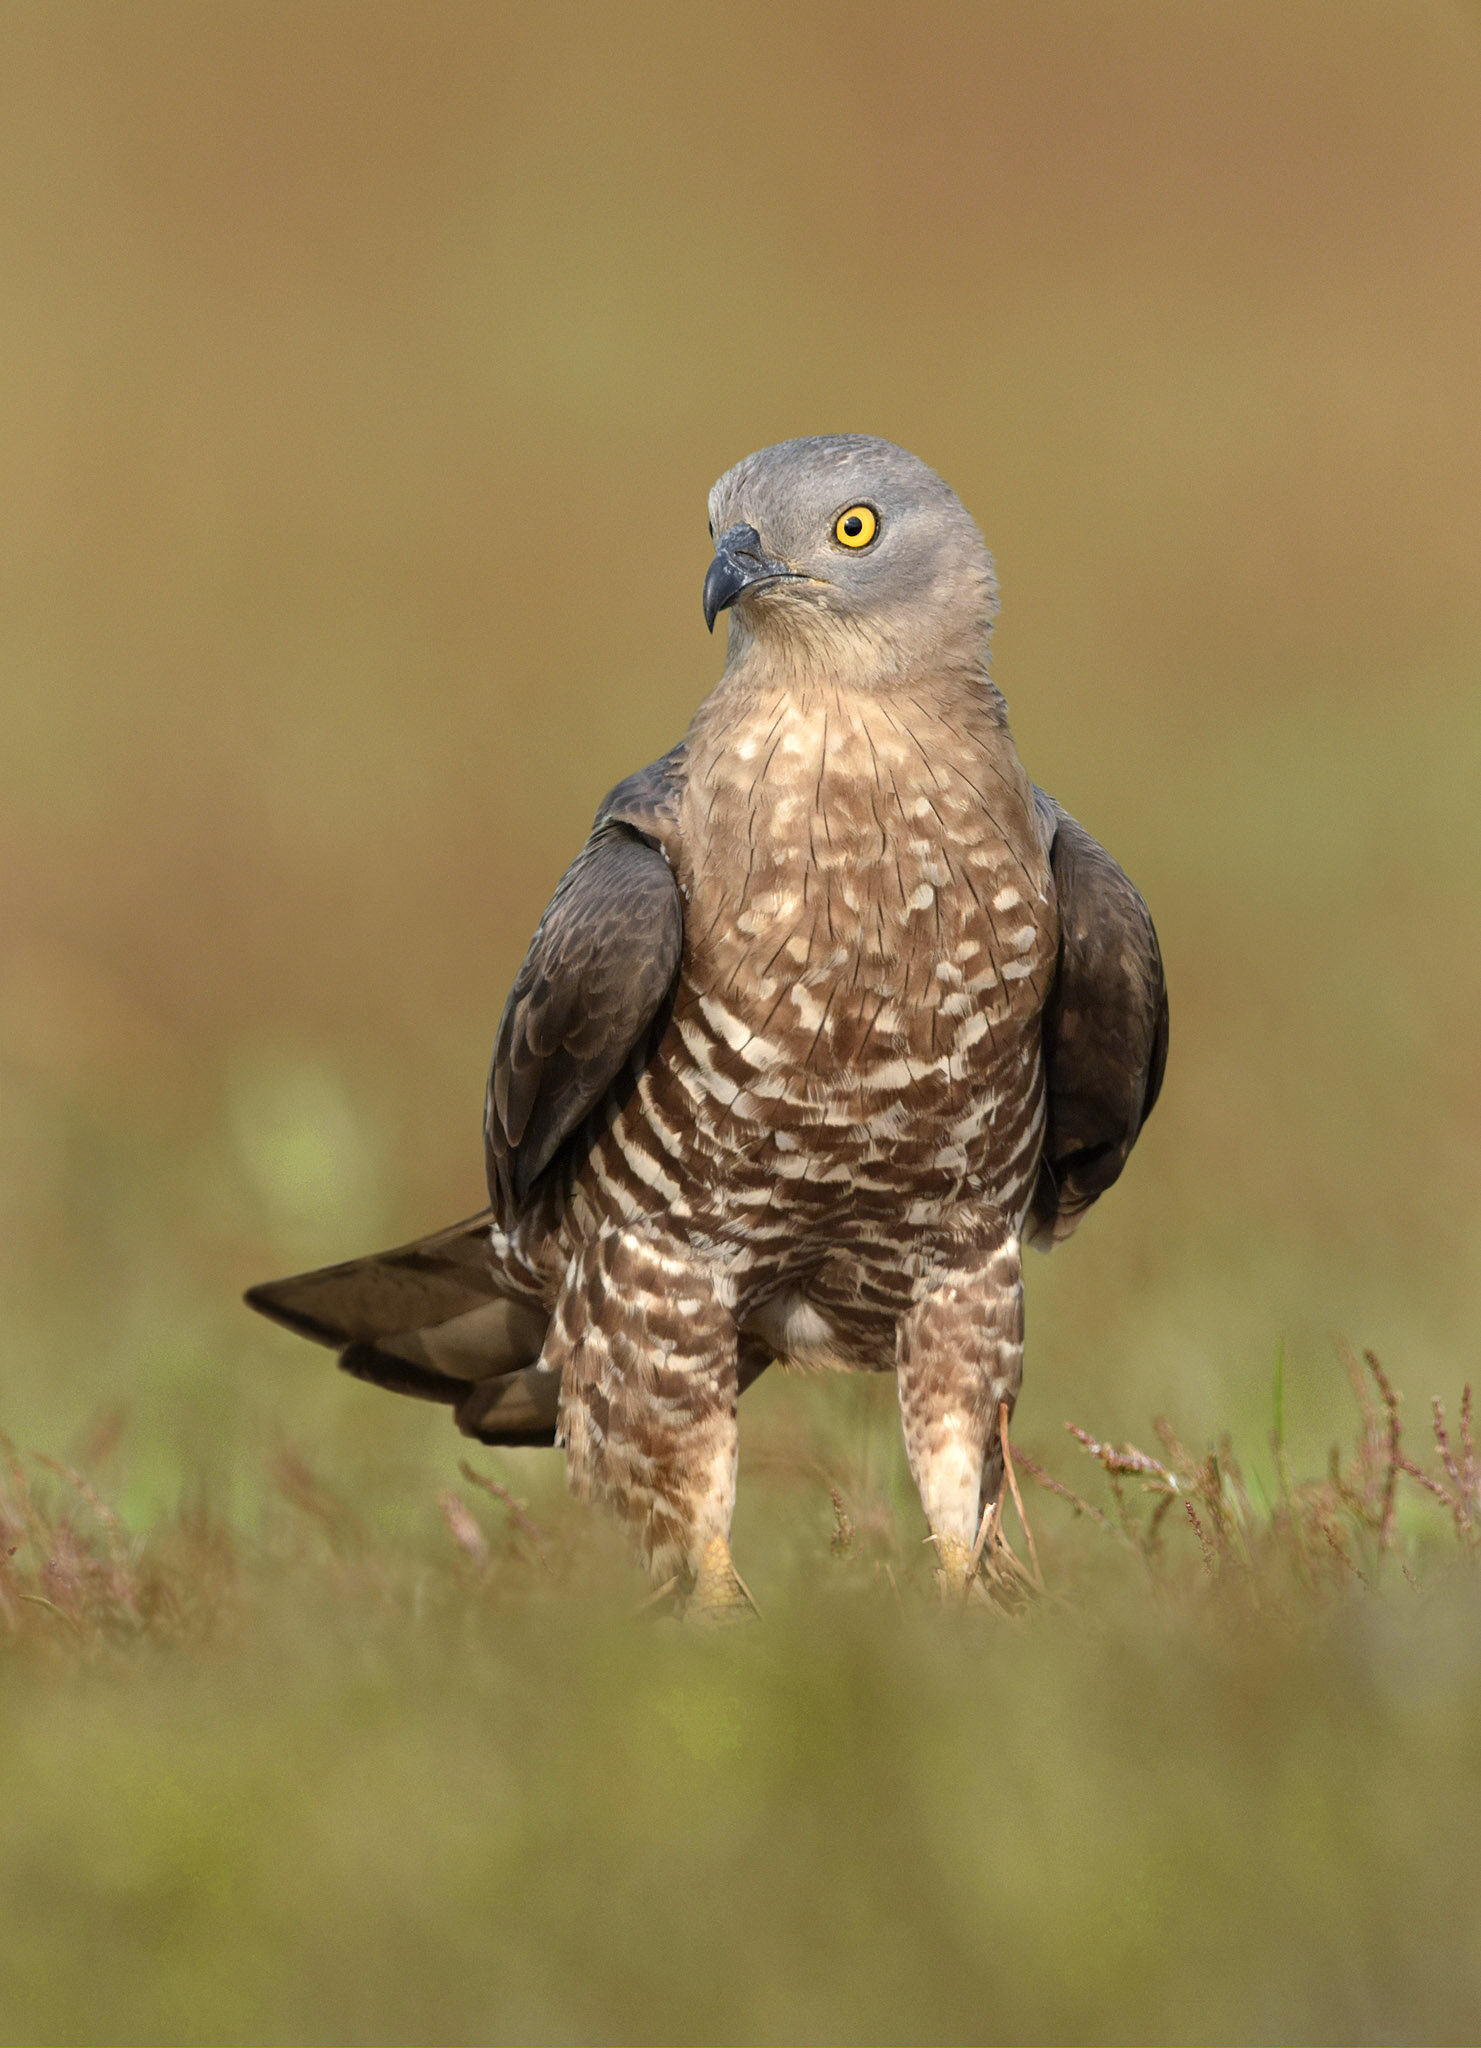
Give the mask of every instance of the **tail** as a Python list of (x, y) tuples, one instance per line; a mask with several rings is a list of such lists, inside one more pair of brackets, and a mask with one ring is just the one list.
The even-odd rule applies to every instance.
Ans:
[(560, 1376), (537, 1365), (549, 1320), (547, 1311), (506, 1291), (497, 1268), (490, 1236), (492, 1213), (486, 1211), (404, 1247), (254, 1287), (244, 1297), (249, 1306), (298, 1334), (338, 1350), (340, 1367), (354, 1377), (393, 1391), (454, 1406), (462, 1431), (492, 1445), (553, 1445)]

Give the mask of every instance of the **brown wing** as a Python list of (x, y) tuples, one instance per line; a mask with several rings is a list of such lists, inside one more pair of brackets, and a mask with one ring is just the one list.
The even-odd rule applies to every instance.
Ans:
[(588, 843), (557, 887), (515, 981), (499, 1027), (488, 1086), (485, 1125), (488, 1181), (495, 1208), (506, 1229), (559, 1149), (602, 1099), (643, 1045), (674, 987), (682, 951), (683, 919), (679, 889), (662, 847), (673, 842), (683, 757), (678, 752), (619, 786), (603, 805)]
[[(601, 808), (589, 844), (556, 893), (506, 1008), (490, 1091), (490, 1163), (496, 1201), (521, 1195), (640, 1045), (675, 977), (683, 932), (676, 885), (660, 848), (674, 845), (683, 767), (682, 747), (615, 788)], [(553, 1443), (560, 1378), (538, 1363), (549, 1314), (505, 1274), (488, 1210), (412, 1244), (252, 1288), (245, 1297), (253, 1308), (302, 1335), (336, 1348), (345, 1372), (390, 1390), (452, 1405), (463, 1431), (493, 1444)]]
[(1090, 1205), (1117, 1179), (1161, 1088), (1168, 1046), (1168, 1003), (1162, 963), (1153, 921), (1140, 894), (1103, 848), (1051, 798), (1036, 789), (1035, 798), (1050, 854), (1059, 908), (1060, 942), (1056, 978), (1042, 1019), (1048, 1111), (1044, 1149), (1027, 1231), (1029, 1241), (1047, 1249), (1069, 1235)]

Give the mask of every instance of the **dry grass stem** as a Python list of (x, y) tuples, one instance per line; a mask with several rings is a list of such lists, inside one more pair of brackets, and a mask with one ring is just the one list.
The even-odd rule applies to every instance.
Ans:
[(460, 1460), (459, 1470), (464, 1479), (506, 1507), (511, 1525), (530, 1542), (539, 1563), (548, 1565), (548, 1537), (529, 1515), (525, 1503), (520, 1501), (502, 1484), (479, 1472), (465, 1460)]
[(487, 1568), (489, 1560), (489, 1548), (478, 1523), (465, 1504), (454, 1492), (445, 1489), (439, 1492), (437, 1499), (438, 1505), (453, 1540), (481, 1572)]
[(1113, 1445), (1072, 1424), (1066, 1427), (1105, 1475), (1115, 1515), (1108, 1516), (1020, 1451), (1011, 1455), (1043, 1489), (1132, 1546), (1151, 1570), (1166, 1568), (1163, 1538), (1170, 1508), (1180, 1500), (1206, 1576), (1241, 1590), (1256, 1605), (1278, 1591), (1283, 1577), (1308, 1597), (1333, 1584), (1375, 1585), (1384, 1558), (1393, 1555), (1407, 1582), (1418, 1584), (1412, 1565), (1399, 1551), (1399, 1479), (1407, 1475), (1425, 1495), (1446, 1507), (1463, 1554), (1475, 1555), (1481, 1500), (1471, 1435), (1471, 1392), (1463, 1393), (1460, 1452), (1452, 1445), (1443, 1402), (1434, 1401), (1434, 1437), (1442, 1476), (1428, 1471), (1404, 1452), (1399, 1397), (1379, 1358), (1337, 1345), (1358, 1407), (1359, 1425), (1352, 1453), (1332, 1445), (1324, 1478), (1294, 1482), (1280, 1428), (1272, 1438), (1277, 1484), (1274, 1507), (1256, 1508), (1230, 1438), (1225, 1436), (1199, 1459), (1162, 1417), (1153, 1424), (1164, 1455), (1160, 1459), (1132, 1444)]
[(829, 1487), (830, 1497), (835, 1519), (834, 1531), (830, 1543), (830, 1551), (835, 1556), (841, 1557), (847, 1554), (852, 1547), (855, 1535), (855, 1525), (847, 1510), (839, 1490), (835, 1487)]
[[(1162, 1417), (1154, 1423), (1160, 1455), (1071, 1426), (1070, 1434), (1103, 1475), (1112, 1500), (1109, 1513), (1012, 1444), (1007, 1410), (999, 1415), (1005, 1483), (982, 1515), (971, 1555), (971, 1599), (1004, 1616), (1019, 1617), (1046, 1595), (1045, 1561), (1025, 1511), (1021, 1475), (1136, 1555), (1163, 1598), (1199, 1584), (1262, 1609), (1294, 1613), (1331, 1590), (1375, 1589), (1387, 1558), (1412, 1586), (1436, 1551), (1435, 1535), (1403, 1510), (1405, 1497), (1439, 1506), (1451, 1553), (1472, 1562), (1481, 1550), (1481, 1497), (1469, 1387), (1453, 1423), (1442, 1402), (1432, 1403), (1433, 1459), (1427, 1466), (1404, 1449), (1399, 1397), (1377, 1357), (1343, 1351), (1359, 1413), (1353, 1447), (1333, 1446), (1324, 1475), (1301, 1479), (1279, 1468), (1273, 1502), (1248, 1484), (1228, 1437), (1197, 1455)], [(199, 1508), (142, 1536), (131, 1533), (94, 1479), (78, 1465), (47, 1457), (27, 1459), (0, 1436), (0, 1639), (9, 1644), (100, 1645), (209, 1629), (233, 1613), (243, 1573), (272, 1557), (362, 1588), (378, 1601), (398, 1599), (396, 1564), (290, 1446), (276, 1446), (266, 1473), (279, 1497), (326, 1533), (330, 1558), (296, 1540), (292, 1518), (272, 1525), (258, 1551)], [(420, 1568), (416, 1598), (456, 1602), (476, 1584), (481, 1600), (528, 1596), (528, 1573), (500, 1571), (500, 1562), (530, 1555), (565, 1585), (576, 1568), (578, 1534), (557, 1541), (507, 1487), (464, 1464), (461, 1477), (503, 1509), (512, 1541), (503, 1548), (466, 1499), (447, 1489), (434, 1496), (440, 1518), (464, 1567)], [(883, 1584), (897, 1603), (910, 1542), (899, 1511), (880, 1498), (859, 1515), (838, 1485), (828, 1485), (833, 1522), (827, 1550), (865, 1583)], [(1003, 1517), (1010, 1496), (1024, 1532), (1026, 1557), (1009, 1540)], [(666, 1603), (681, 1589), (674, 1579), (647, 1595), (639, 1612)], [(758, 1614), (761, 1604), (737, 1573), (739, 1592)], [(1195, 1549), (1175, 1537), (1185, 1525)]]
[(1014, 1468), (1010, 1437), (1008, 1404), (1004, 1401), (999, 1408), (999, 1429), (1005, 1472), (1028, 1548), (1034, 1583), (1039, 1592), (1045, 1588), (1034, 1536), (1026, 1515)]

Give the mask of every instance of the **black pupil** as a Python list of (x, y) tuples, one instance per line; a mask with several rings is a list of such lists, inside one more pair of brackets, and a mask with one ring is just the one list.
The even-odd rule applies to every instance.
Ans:
[(863, 531), (863, 521), (857, 514), (847, 516), (844, 522), (844, 531), (851, 537), (855, 537)]

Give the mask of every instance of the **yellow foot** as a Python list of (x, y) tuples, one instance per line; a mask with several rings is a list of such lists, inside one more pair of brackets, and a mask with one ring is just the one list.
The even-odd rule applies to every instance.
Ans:
[(938, 1535), (935, 1540), (938, 1554), (936, 1572), (938, 1590), (944, 1602), (960, 1602), (966, 1599), (974, 1570), (974, 1561), (971, 1547), (959, 1538), (946, 1535)]
[(718, 1535), (709, 1540), (701, 1556), (694, 1585), (686, 1610), (687, 1617), (714, 1625), (729, 1625), (743, 1620), (759, 1612), (753, 1597), (736, 1571), (726, 1541)]

